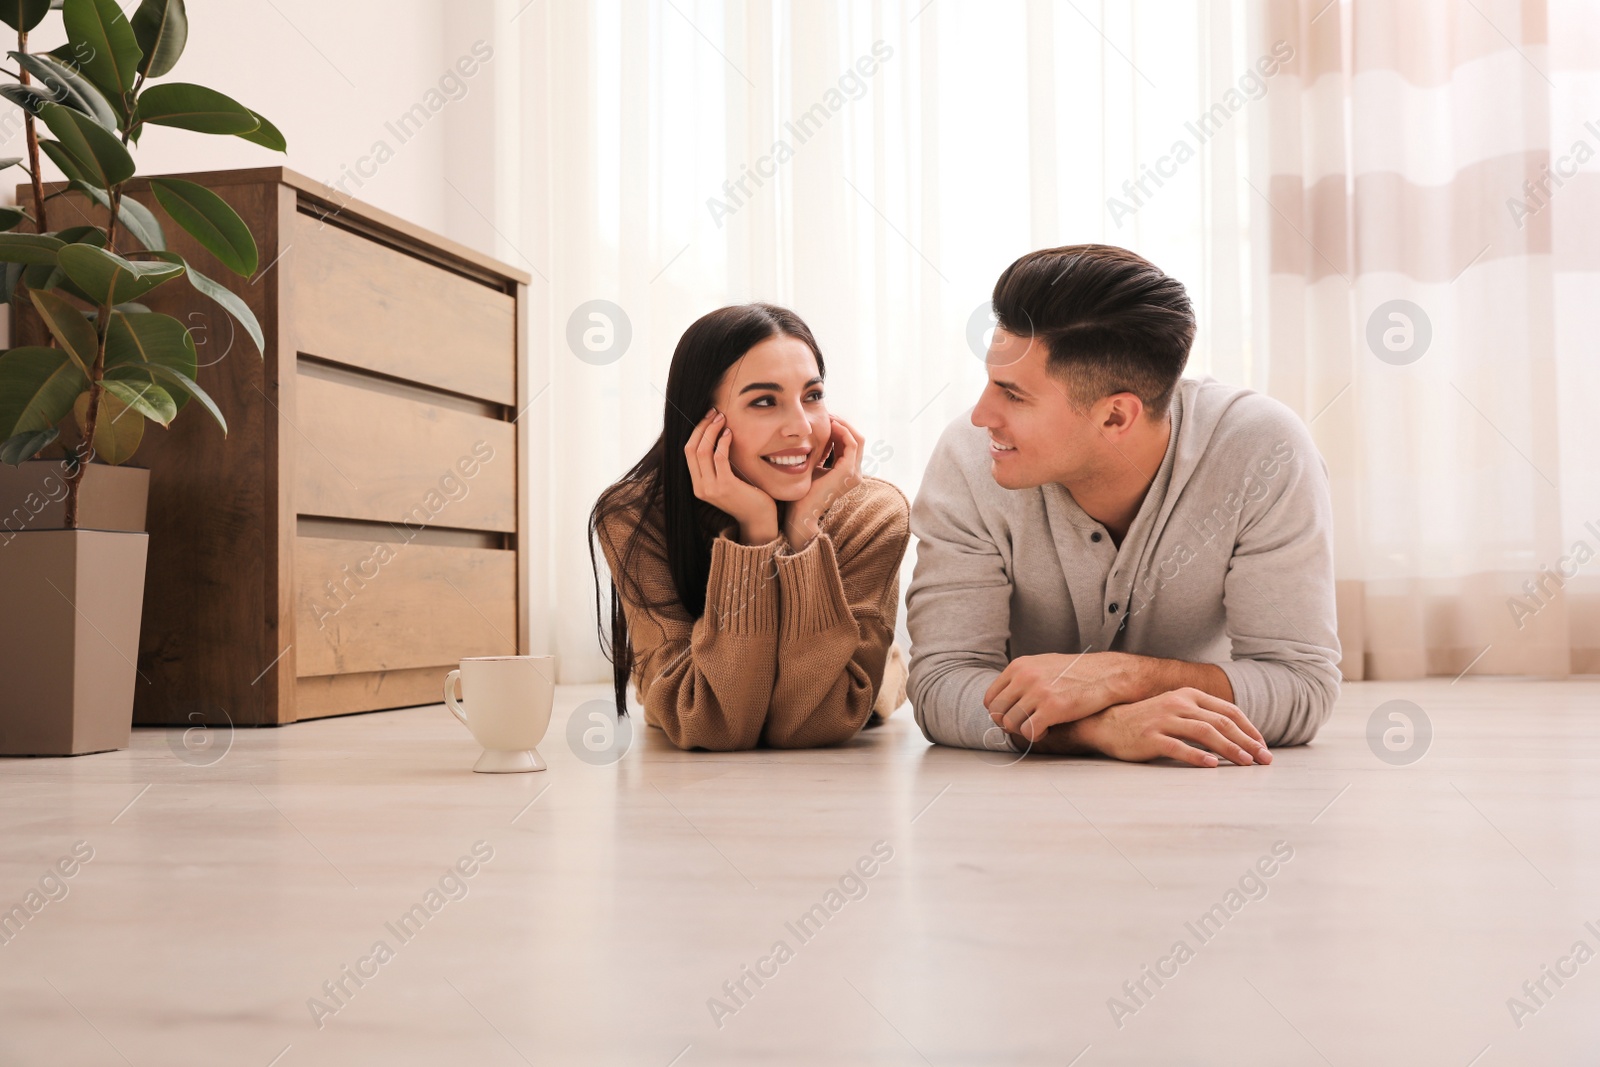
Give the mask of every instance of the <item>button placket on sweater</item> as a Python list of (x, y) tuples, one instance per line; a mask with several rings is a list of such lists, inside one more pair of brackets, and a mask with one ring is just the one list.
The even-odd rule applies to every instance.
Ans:
[(1097, 645), (1101, 650), (1108, 649), (1122, 623), (1127, 591), (1119, 586), (1118, 573), (1126, 542), (1121, 546), (1116, 545), (1102, 527), (1087, 531), (1088, 554), (1106, 568), (1102, 584), (1100, 640)]
[[(1134, 534), (1144, 533), (1136, 526), (1123, 541), (1112, 549), (1113, 553), (1103, 585), (1103, 597), (1101, 602), (1103, 639), (1100, 648), (1111, 649), (1119, 634), (1126, 626), (1130, 611), (1136, 558), (1142, 550), (1134, 541)], [(1109, 535), (1097, 529), (1089, 535), (1091, 541), (1109, 542)]]

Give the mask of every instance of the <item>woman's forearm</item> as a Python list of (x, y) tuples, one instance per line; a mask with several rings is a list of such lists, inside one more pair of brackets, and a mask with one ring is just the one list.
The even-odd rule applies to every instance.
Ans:
[(776, 669), (780, 601), (772, 561), (781, 544), (775, 539), (757, 546), (743, 546), (725, 536), (714, 542), (705, 609), (693, 625), (628, 606), (630, 636), (641, 668), (640, 695), (650, 718), (676, 747), (727, 750), (754, 748), (765, 725)]
[(801, 552), (776, 557), (780, 603), (777, 673), (764, 739), (776, 747), (804, 747), (840, 743), (858, 732), (870, 714), (893, 636), (893, 615), (886, 622), (879, 613), (886, 589), (868, 605), (849, 602), (831, 538), (823, 533)]

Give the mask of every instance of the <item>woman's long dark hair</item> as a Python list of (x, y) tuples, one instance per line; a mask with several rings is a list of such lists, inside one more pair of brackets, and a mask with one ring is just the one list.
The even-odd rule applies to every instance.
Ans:
[[(712, 406), (714, 393), (727, 370), (757, 344), (776, 335), (800, 339), (814, 353), (818, 375), (826, 375), (823, 356), (809, 328), (794, 312), (770, 304), (756, 303), (723, 307), (700, 318), (685, 331), (675, 350), (667, 379), (662, 433), (642, 458), (622, 478), (602, 492), (589, 516), (589, 544), (601, 644), (613, 666), (614, 700), (619, 715), (627, 713), (626, 693), (634, 662), (621, 596), (650, 611), (666, 605), (650, 601), (633, 574), (633, 557), (648, 526), (663, 540), (677, 600), (694, 620), (703, 615), (713, 539), (733, 518), (695, 497), (691, 475), (683, 451), (696, 426)], [(634, 514), (624, 544), (611, 546), (618, 565), (610, 580), (610, 634), (606, 633), (595, 544), (610, 518)]]

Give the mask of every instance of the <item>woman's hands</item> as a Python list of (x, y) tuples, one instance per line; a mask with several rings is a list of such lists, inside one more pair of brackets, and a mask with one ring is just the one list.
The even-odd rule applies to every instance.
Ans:
[(744, 545), (762, 545), (774, 540), (779, 532), (777, 502), (764, 491), (741, 478), (735, 471), (729, 458), (732, 436), (722, 412), (713, 409), (700, 421), (683, 449), (690, 471), (695, 496), (729, 515), (738, 523), (740, 540)]
[(861, 481), (860, 464), (865, 442), (863, 437), (841, 417), (830, 416), (832, 430), (829, 443), (833, 449), (834, 463), (832, 469), (824, 471), (819, 466), (807, 494), (802, 498), (789, 504), (783, 522), (783, 531), (793, 551), (797, 552), (806, 547), (818, 532), (820, 517), (835, 500)]
[(749, 545), (765, 544), (784, 533), (793, 551), (804, 549), (817, 534), (820, 517), (835, 500), (861, 482), (860, 465), (865, 443), (863, 436), (839, 416), (830, 416), (831, 433), (829, 442), (834, 458), (832, 469), (814, 468), (813, 479), (804, 497), (788, 504), (780, 527), (778, 503), (770, 494), (740, 477), (729, 459), (732, 437), (724, 415), (713, 408), (696, 427), (684, 449), (696, 497), (726, 513), (738, 523), (740, 542)]

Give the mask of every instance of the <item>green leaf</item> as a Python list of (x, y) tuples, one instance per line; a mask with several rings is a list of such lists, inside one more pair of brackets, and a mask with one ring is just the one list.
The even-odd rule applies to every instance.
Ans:
[(197, 369), (197, 351), (190, 332), (177, 318), (154, 312), (126, 312), (113, 309), (107, 338), (106, 367), (129, 363), (158, 363), (176, 368), (192, 377)]
[(8, 169), (10, 167), (20, 164), (22, 161), (21, 157), (7, 157), (0, 160), (0, 170)]
[(94, 327), (79, 309), (62, 297), (48, 290), (32, 290), (30, 294), (32, 301), (52, 334), (77, 362), (80, 370), (87, 376), (98, 356), (98, 335)]
[[(195, 400), (210, 413), (226, 437), (228, 430), (226, 420), (213, 398), (195, 381), (178, 370), (164, 365), (156, 364), (148, 368), (157, 378), (168, 382), (170, 388), (178, 388)], [(184, 406), (180, 397), (178, 407)]]
[(161, 364), (125, 364), (107, 372), (108, 377), (124, 378), (137, 374), (143, 374), (166, 383), (169, 392), (174, 398), (180, 411), (190, 396), (199, 402), (212, 416), (226, 436), (227, 426), (224, 416), (210, 395), (191, 378), (174, 368)]
[(96, 225), (79, 225), (61, 229), (53, 235), (65, 244), (85, 243), (104, 248), (106, 241), (105, 229)]
[[(68, 42), (44, 53), (52, 56), (62, 62), (71, 65), (75, 68), (80, 66), (79, 58), (83, 53), (83, 49)], [(52, 9), (59, 9), (63, 4), (64, 0), (53, 0)]]
[(228, 268), (245, 278), (255, 273), (258, 265), (257, 246), (249, 228), (228, 203), (211, 190), (192, 182), (170, 179), (150, 179), (150, 187), (161, 207), (186, 231)]
[(48, 13), (52, 7), (51, 0), (0, 0), (0, 20), (13, 29), (22, 32), (31, 31)]
[[(107, 376), (116, 368), (118, 377), (136, 377), (156, 384), (148, 372), (132, 373), (119, 368), (143, 368), (154, 364), (175, 371), (192, 380), (197, 372), (197, 350), (191, 334), (180, 321), (170, 316), (148, 312), (131, 314), (113, 311), (108, 332), (105, 364)], [(180, 410), (188, 398), (180, 393), (174, 395)]]
[(17, 284), (21, 279), (25, 269), (25, 265), (14, 262), (6, 262), (0, 269), (4, 271), (0, 276), (0, 301), (9, 304), (13, 297)]
[[(58, 265), (42, 264), (25, 265), (21, 279), (27, 289), (45, 289), (54, 288), (57, 281), (65, 279)], [(60, 275), (59, 280), (53, 277)]]
[(259, 121), (260, 125), (256, 130), (238, 134), (241, 138), (279, 152), (286, 152), (286, 141), (283, 134), (268, 120), (258, 113), (252, 112), (255, 118)]
[(79, 167), (73, 158), (59, 142), (46, 138), (41, 138), (38, 145), (45, 154), (69, 180), (88, 185), (90, 180)]
[(131, 177), (135, 171), (134, 162), (126, 149), (115, 136), (88, 116), (60, 104), (47, 103), (39, 110), (39, 117), (57, 138), (80, 172), (89, 182), (107, 190)]
[(165, 242), (163, 228), (153, 212), (141, 202), (125, 193), (119, 201), (119, 219), (125, 228), (139, 240), (148, 251), (165, 251)]
[(0, 446), (0, 461), (15, 466), (29, 460), (59, 437), (59, 428), (53, 426), (46, 429), (22, 432), (4, 441)]
[(57, 255), (66, 243), (51, 235), (0, 233), (0, 261), (28, 264), (47, 264), (53, 266), (57, 263)]
[(46, 54), (30, 54), (14, 51), (8, 54), (22, 67), (31, 73), (52, 90), (53, 99), (95, 119), (101, 126), (113, 133), (119, 133), (117, 114), (101, 92), (77, 70)]
[(188, 26), (184, 0), (143, 0), (130, 22), (137, 42), (144, 53), (144, 58), (137, 69), (149, 79), (163, 76), (171, 70), (183, 52), (188, 34)]
[[(164, 251), (166, 247), (162, 227), (151, 210), (125, 192), (119, 202), (118, 220), (120, 224), (142, 244), (144, 248), (153, 251)], [(88, 183), (72, 182), (73, 187), (89, 197), (109, 212), (110, 198), (105, 192)]]
[(218, 282), (188, 266), (180, 255), (170, 252), (156, 254), (163, 260), (185, 265), (187, 269), (187, 278), (196, 290), (222, 306), (247, 332), (255, 344), (259, 353), (264, 356), (265, 348), (263, 332), (255, 316), (243, 298)]
[[(28, 265), (22, 279), (30, 289), (52, 290), (58, 287), (92, 305), (95, 300), (67, 278), (58, 263)], [(106, 237), (105, 232), (97, 226), (81, 225), (58, 230), (54, 236), (67, 244), (82, 243), (104, 248)]]
[[(109, 390), (103, 388), (100, 396), (93, 443), (94, 458), (113, 465), (120, 465), (132, 457), (142, 439), (144, 431), (144, 418), (139, 413), (129, 414), (130, 407)], [(87, 392), (77, 397), (72, 410), (81, 431), (86, 431), (89, 396)]]
[(132, 89), (143, 54), (130, 23), (114, 0), (64, 0), (63, 21), (69, 41), (79, 55), (87, 56), (80, 65), (85, 74), (111, 98), (120, 102), (124, 94)]
[(106, 379), (101, 382), (103, 390), (115, 396), (129, 407), (166, 428), (176, 414), (176, 403), (170, 394), (164, 389), (151, 383)]
[(37, 115), (45, 104), (56, 101), (55, 94), (36, 85), (23, 85), (15, 83), (0, 84), (0, 96), (29, 112)]
[(0, 439), (7, 439), (19, 433), (46, 429), (60, 422), (70, 410), (75, 399), (89, 387), (88, 380), (64, 351), (58, 348), (29, 346), (11, 349), (0, 356)]
[(164, 83), (149, 87), (141, 94), (133, 117), (134, 121), (175, 127), (210, 134), (242, 134), (255, 131), (261, 123), (254, 112), (221, 93), (199, 85), (184, 83)]
[(97, 247), (86, 244), (71, 244), (59, 250), (57, 260), (67, 277), (79, 286), (97, 305), (113, 305), (135, 299), (183, 273), (184, 267), (166, 262), (135, 263)]

